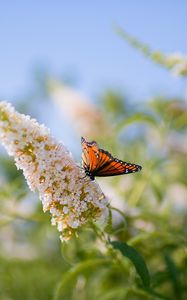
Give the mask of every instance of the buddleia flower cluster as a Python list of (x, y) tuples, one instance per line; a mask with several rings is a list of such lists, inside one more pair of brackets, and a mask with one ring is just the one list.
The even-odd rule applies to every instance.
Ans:
[(163, 53), (160, 51), (154, 51), (148, 46), (137, 39), (130, 35), (120, 27), (116, 27), (116, 32), (126, 41), (132, 46), (140, 51), (142, 54), (150, 59), (154, 62), (170, 70), (173, 75), (177, 76), (186, 77), (187, 75), (187, 56), (179, 52), (167, 54)]
[(86, 97), (76, 90), (60, 82), (51, 79), (48, 83), (48, 87), (51, 100), (55, 103), (60, 111), (67, 116), (74, 126), (73, 126), (77, 132), (83, 136), (88, 137), (92, 136), (96, 140), (102, 131), (102, 136), (106, 137), (111, 138), (113, 131), (110, 125), (107, 121), (102, 113), (97, 106), (90, 101)]
[(61, 234), (61, 240), (67, 240), (77, 233), (77, 229), (85, 224), (90, 220), (94, 221), (107, 216), (108, 207), (107, 200), (97, 183), (84, 176), (84, 173), (78, 164), (73, 159), (71, 154), (62, 143), (58, 142), (51, 136), (49, 131), (44, 125), (40, 125), (35, 119), (32, 119), (28, 116), (18, 113), (8, 102), (0, 102), (0, 140), (6, 149), (9, 155), (14, 157), (17, 168), (23, 170), (23, 173), (31, 190), (38, 192), (43, 205), (44, 212), (49, 211), (52, 216), (52, 224), (56, 225)]

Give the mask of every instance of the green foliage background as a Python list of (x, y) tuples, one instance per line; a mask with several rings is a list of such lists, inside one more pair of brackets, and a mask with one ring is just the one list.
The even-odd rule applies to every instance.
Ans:
[[(121, 159), (134, 162), (143, 166), (142, 172), (132, 175), (101, 179), (101, 184), (108, 194), (112, 193), (111, 212), (108, 219), (108, 223), (104, 226), (97, 224), (82, 229), (78, 237), (65, 244), (60, 243), (57, 230), (50, 225), (50, 216), (42, 212), (42, 206), (36, 195), (30, 193), (21, 173), (17, 171), (12, 160), (3, 151), (0, 156), (0, 262), (0, 300), (41, 299), (107, 300), (120, 299), (134, 300), (139, 299), (187, 299), (187, 241), (186, 236), (187, 226), (187, 191), (186, 187), (187, 171), (187, 146), (185, 140), (187, 125), (187, 106), (184, 99), (169, 99), (162, 97), (153, 97), (149, 102), (143, 101), (136, 104), (122, 95), (118, 91), (106, 90), (97, 101), (97, 106), (101, 111), (111, 129), (109, 137), (103, 133), (94, 134), (90, 139), (94, 138), (99, 142), (101, 147), (107, 149)], [(37, 97), (49, 98), (48, 77), (45, 73), (45, 76), (37, 78), (37, 86), (34, 92), (29, 94), (29, 97), (19, 101), (17, 107), (21, 111), (30, 113), (33, 107), (37, 107)], [(130, 43), (139, 49), (142, 44)]]

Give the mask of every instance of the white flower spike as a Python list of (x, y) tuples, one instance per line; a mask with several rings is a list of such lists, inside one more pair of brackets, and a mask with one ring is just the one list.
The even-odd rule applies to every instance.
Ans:
[(79, 227), (87, 223), (90, 219), (95, 221), (106, 215), (108, 210), (107, 206), (108, 202), (97, 183), (85, 178), (81, 169), (72, 158), (71, 153), (67, 151), (63, 144), (56, 141), (50, 134), (49, 130), (43, 125), (38, 124), (36, 120), (32, 119), (28, 116), (18, 113), (8, 102), (0, 102), (0, 140), (6, 149), (9, 155), (14, 157), (17, 168), (22, 170), (29, 186), (32, 191), (38, 191), (42, 202), (44, 211), (50, 211), (52, 218), (52, 224), (56, 225), (61, 234), (61, 240), (68, 240), (74, 235)]

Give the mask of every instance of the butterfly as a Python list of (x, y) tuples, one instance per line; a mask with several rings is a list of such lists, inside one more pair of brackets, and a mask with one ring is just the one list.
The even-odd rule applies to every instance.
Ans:
[(101, 177), (103, 177), (120, 175), (132, 173), (140, 171), (142, 168), (141, 166), (134, 164), (125, 162), (116, 158), (115, 158), (107, 151), (99, 148), (98, 144), (94, 141), (90, 142), (86, 141), (82, 136), (81, 140), (82, 148), (82, 165), (85, 171), (85, 174), (90, 177), (91, 180), (94, 180), (96, 176)]

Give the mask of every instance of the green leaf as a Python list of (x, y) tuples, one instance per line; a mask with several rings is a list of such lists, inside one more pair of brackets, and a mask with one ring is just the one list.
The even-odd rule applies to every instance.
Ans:
[(116, 241), (111, 242), (111, 244), (115, 250), (116, 249), (119, 250), (125, 257), (129, 258), (134, 265), (136, 269), (136, 270), (140, 277), (144, 286), (147, 287), (151, 286), (150, 285), (150, 277), (148, 269), (145, 262), (143, 258), (136, 250), (136, 249), (130, 246), (125, 243), (120, 242)]
[(154, 290), (150, 288), (144, 288), (145, 291), (149, 294), (155, 297), (153, 298), (155, 299), (156, 296), (156, 298), (166, 300), (170, 300), (170, 298), (166, 296), (161, 294)]
[(177, 298), (178, 299), (180, 300), (181, 298), (181, 288), (180, 279), (179, 275), (180, 275), (179, 271), (175, 263), (169, 254), (165, 254), (165, 260), (168, 272), (173, 286), (173, 290)]
[(107, 291), (105, 290), (103, 294), (99, 297), (98, 296), (97, 300), (111, 300), (116, 299), (120, 300), (125, 299), (129, 291), (129, 289), (128, 288), (124, 289), (124, 287), (120, 287), (114, 288), (114, 286), (111, 290)]
[(117, 125), (117, 131), (121, 131), (122, 130), (127, 126), (137, 122), (146, 123), (147, 123), (154, 126), (157, 124), (157, 121), (154, 116), (150, 115), (151, 114), (141, 113), (136, 113), (131, 116), (128, 117), (122, 121)]
[(73, 267), (65, 273), (55, 289), (54, 294), (53, 300), (64, 299), (59, 297), (63, 295), (66, 295), (66, 292), (71, 292), (72, 290), (72, 285), (79, 275), (83, 275), (86, 271), (92, 272), (90, 271), (95, 268), (100, 267), (103, 265), (109, 265), (109, 261), (104, 259), (92, 259), (79, 263)]

